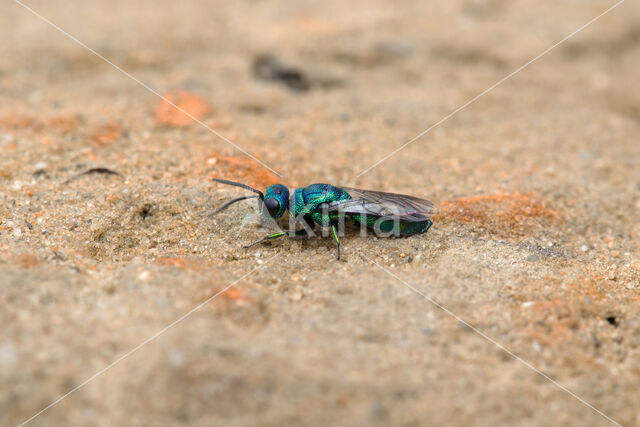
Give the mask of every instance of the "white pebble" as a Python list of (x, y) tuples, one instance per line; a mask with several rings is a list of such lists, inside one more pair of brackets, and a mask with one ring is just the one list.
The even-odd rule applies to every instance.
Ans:
[(40, 161), (34, 165), (34, 169), (37, 170), (41, 170), (46, 168), (47, 167), (47, 163), (43, 161)]
[(185, 356), (183, 352), (175, 349), (170, 351), (169, 358), (169, 362), (172, 366), (177, 367), (181, 367), (185, 362)]
[(0, 345), (0, 365), (9, 364), (16, 360), (16, 353), (13, 345), (9, 343), (5, 343)]

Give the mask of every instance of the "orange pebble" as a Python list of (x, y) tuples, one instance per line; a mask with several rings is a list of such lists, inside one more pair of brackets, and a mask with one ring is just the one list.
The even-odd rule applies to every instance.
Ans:
[(179, 90), (170, 92), (164, 95), (164, 99), (157, 105), (155, 112), (155, 117), (158, 123), (165, 125), (182, 127), (191, 125), (197, 120), (202, 118), (211, 112), (211, 105), (201, 97), (192, 93), (185, 91)]

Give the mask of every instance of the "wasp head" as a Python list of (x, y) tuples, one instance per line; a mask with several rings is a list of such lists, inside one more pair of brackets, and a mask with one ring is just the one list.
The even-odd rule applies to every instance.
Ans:
[(267, 188), (265, 196), (261, 204), (261, 214), (265, 217), (269, 217), (275, 219), (281, 218), (288, 208), (289, 200), (289, 189), (285, 186), (278, 183)]

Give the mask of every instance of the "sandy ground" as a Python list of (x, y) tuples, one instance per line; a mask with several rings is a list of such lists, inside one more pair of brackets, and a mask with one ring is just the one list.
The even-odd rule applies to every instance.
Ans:
[[(640, 4), (630, 0), (365, 175), (356, 175), (606, 9), (613, 1), (547, 1), (349, 2), (185, 2), (75, 1), (28, 1), (31, 7), (161, 94), (166, 94), (204, 123), (281, 174), (281, 179), (205, 128), (162, 104), (158, 97), (12, 1), (0, 7), (0, 425), (18, 425), (215, 294), (220, 295), (33, 420), (28, 425), (223, 425), (227, 426), (286, 425), (611, 425), (611, 422), (403, 284), (403, 280), (616, 421), (626, 425), (640, 425), (640, 168)], [(432, 199), (440, 209), (428, 234), (401, 240), (346, 235), (340, 263), (330, 240), (280, 241), (242, 251), (241, 245), (263, 236), (253, 203), (238, 203), (220, 216), (211, 216), (216, 207), (243, 191), (211, 183), (212, 176), (234, 179), (263, 188), (278, 180), (292, 187), (324, 182), (412, 194)], [(300, 70), (292, 87), (258, 78), (251, 69), (256, 57), (267, 53)], [(102, 166), (121, 175), (77, 174)]]

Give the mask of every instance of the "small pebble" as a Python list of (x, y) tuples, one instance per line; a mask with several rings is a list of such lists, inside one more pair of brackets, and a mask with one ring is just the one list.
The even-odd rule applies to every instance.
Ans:
[(589, 249), (587, 245), (582, 245), (581, 247), (581, 251), (586, 253)]
[(537, 255), (533, 254), (526, 257), (526, 261), (532, 262), (536, 262), (539, 261), (539, 257)]
[(174, 349), (170, 351), (169, 358), (169, 363), (174, 367), (180, 367), (184, 365), (185, 361), (185, 356), (183, 352), (179, 350)]
[(4, 343), (0, 345), (0, 365), (8, 364), (14, 362), (16, 359), (16, 353), (13, 345), (9, 343)]
[(43, 161), (40, 161), (34, 165), (34, 170), (36, 170), (36, 171), (45, 169), (47, 167), (47, 163)]

